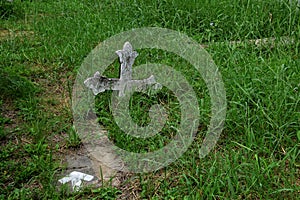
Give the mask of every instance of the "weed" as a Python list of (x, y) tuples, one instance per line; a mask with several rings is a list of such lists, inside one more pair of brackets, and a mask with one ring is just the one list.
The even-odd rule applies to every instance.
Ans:
[(79, 136), (76, 131), (74, 126), (72, 126), (68, 132), (68, 137), (66, 139), (68, 148), (76, 148), (80, 147), (81, 143), (81, 140)]

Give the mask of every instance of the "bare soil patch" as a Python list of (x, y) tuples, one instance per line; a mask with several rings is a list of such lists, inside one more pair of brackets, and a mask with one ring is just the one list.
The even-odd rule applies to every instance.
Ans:
[(34, 36), (34, 32), (32, 31), (25, 31), (27, 30), (19, 31), (15, 31), (4, 29), (0, 29), (0, 40), (11, 39), (18, 37), (20, 38), (24, 38), (28, 39), (33, 37)]

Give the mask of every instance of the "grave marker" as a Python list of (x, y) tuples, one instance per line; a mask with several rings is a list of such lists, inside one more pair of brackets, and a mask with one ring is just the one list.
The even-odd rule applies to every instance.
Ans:
[(115, 51), (119, 58), (121, 64), (120, 69), (120, 79), (114, 78), (108, 78), (99, 74), (98, 70), (94, 75), (94, 76), (89, 78), (84, 81), (85, 86), (92, 90), (94, 95), (96, 95), (107, 90), (115, 90), (119, 91), (119, 95), (120, 97), (125, 95), (126, 91), (130, 91), (132, 87), (136, 87), (139, 89), (144, 89), (148, 86), (154, 85), (154, 89), (161, 89), (161, 84), (157, 83), (153, 75), (146, 79), (140, 80), (132, 80), (132, 66), (136, 57), (139, 56), (137, 52), (133, 50), (132, 46), (129, 42), (125, 42), (122, 50)]

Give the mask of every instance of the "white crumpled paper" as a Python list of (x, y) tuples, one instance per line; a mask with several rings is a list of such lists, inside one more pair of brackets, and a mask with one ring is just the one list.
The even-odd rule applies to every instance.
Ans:
[(71, 181), (71, 184), (74, 191), (78, 191), (81, 188), (82, 180), (86, 181), (90, 181), (93, 180), (94, 176), (86, 174), (81, 172), (73, 171), (68, 176), (64, 177), (63, 178), (58, 180), (61, 184), (63, 184), (67, 183)]

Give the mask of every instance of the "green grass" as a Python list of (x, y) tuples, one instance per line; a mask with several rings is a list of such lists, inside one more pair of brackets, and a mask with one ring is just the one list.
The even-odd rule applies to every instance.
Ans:
[[(300, 22), (300, 13), (285, 0), (250, 0), (246, 1), (236, 0), (189, 1), (185, 4), (178, 0), (166, 1), (76, 1), (22, 1), (17, 0), (11, 3), (0, 4), (1, 17), (0, 28), (1, 34), (5, 29), (13, 32), (12, 36), (0, 36), (0, 150), (0, 199), (114, 199), (121, 194), (138, 194), (141, 199), (296, 199), (300, 197), (300, 133), (300, 54), (299, 50)], [(87, 188), (80, 193), (70, 194), (66, 190), (58, 191), (56, 187), (58, 176), (63, 167), (59, 165), (61, 153), (80, 146), (80, 142), (72, 125), (72, 117), (69, 103), (72, 85), (78, 69), (86, 56), (100, 42), (118, 33), (133, 28), (155, 26), (181, 31), (202, 44), (209, 44), (208, 51), (219, 68), (225, 84), (228, 107), (225, 128), (215, 149), (205, 158), (199, 159), (199, 150), (209, 121), (210, 111), (210, 99), (201, 76), (192, 66), (182, 59), (171, 54), (156, 50), (140, 50), (134, 66), (149, 62), (170, 65), (183, 74), (196, 91), (199, 102), (201, 114), (199, 130), (196, 138), (187, 152), (179, 159), (169, 166), (155, 172), (146, 174), (137, 174), (118, 188), (106, 186), (99, 189)], [(118, 146), (130, 151), (145, 152), (160, 148), (171, 139), (176, 130), (171, 128), (177, 123), (180, 113), (176, 97), (165, 87), (161, 92), (148, 96), (136, 93), (131, 100), (130, 113), (136, 123), (146, 126), (149, 121), (148, 109), (155, 103), (159, 102), (168, 107), (171, 117), (159, 136), (143, 140), (127, 136), (114, 123), (109, 106), (110, 91), (99, 95), (96, 102), (99, 120), (107, 128), (110, 137)], [(295, 41), (291, 45), (260, 46), (244, 43), (236, 45), (229, 44), (228, 41), (252, 39), (283, 36), (291, 38)], [(107, 76), (117, 77), (119, 64), (116, 62), (105, 72)]]

